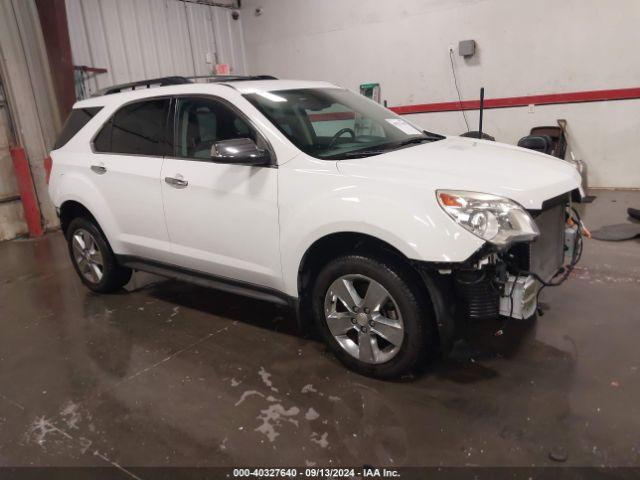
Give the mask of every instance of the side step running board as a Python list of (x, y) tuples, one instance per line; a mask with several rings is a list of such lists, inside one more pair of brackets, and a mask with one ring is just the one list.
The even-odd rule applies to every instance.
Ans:
[(290, 297), (279, 291), (256, 285), (237, 281), (211, 275), (201, 272), (130, 256), (116, 255), (118, 263), (129, 268), (183, 281), (214, 289), (290, 307), (295, 307), (297, 299)]

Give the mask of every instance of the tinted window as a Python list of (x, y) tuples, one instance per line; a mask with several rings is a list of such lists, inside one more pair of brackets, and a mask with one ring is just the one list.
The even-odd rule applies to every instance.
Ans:
[(243, 118), (221, 102), (204, 98), (179, 99), (177, 110), (177, 125), (175, 142), (176, 146), (176, 155), (180, 157), (210, 159), (211, 148), (216, 141), (241, 138), (249, 138), (256, 141), (256, 134)]
[(109, 152), (111, 148), (111, 136), (112, 118), (103, 126), (99, 133), (94, 139), (93, 145), (96, 152)]
[(90, 108), (77, 109), (73, 109), (70, 113), (55, 143), (54, 148), (55, 149), (61, 148), (63, 146), (80, 131), (80, 129), (86, 125), (103, 107), (88, 107)]
[(166, 124), (169, 106), (169, 99), (157, 99), (148, 101), (138, 102), (122, 107), (102, 129), (94, 141), (95, 151), (115, 153), (160, 156), (166, 154), (168, 146), (166, 140)]

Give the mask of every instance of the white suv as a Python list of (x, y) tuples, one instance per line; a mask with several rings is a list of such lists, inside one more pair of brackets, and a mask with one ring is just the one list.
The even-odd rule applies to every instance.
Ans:
[(53, 162), (49, 193), (58, 210), (74, 267), (88, 289), (106, 293), (123, 287), (134, 270), (148, 271), (295, 307), (302, 329), (314, 324), (336, 356), (349, 367), (367, 375), (386, 378), (403, 374), (438, 352), (446, 352), (469, 322), (498, 317), (530, 318), (536, 314), (538, 290), (564, 279), (582, 252), (578, 219), (569, 202), (580, 195), (581, 177), (570, 164), (544, 154), (483, 140), (443, 136), (426, 132), (369, 99), (329, 83), (281, 80), (270, 77), (226, 78), (197, 84), (179, 76), (114, 87), (76, 104), (51, 155)]

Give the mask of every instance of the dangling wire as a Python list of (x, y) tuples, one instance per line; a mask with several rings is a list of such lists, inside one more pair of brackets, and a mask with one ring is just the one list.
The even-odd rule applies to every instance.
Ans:
[(462, 107), (462, 103), (460, 91), (458, 85), (454, 64), (453, 57), (453, 52), (450, 48), (449, 53), (450, 59), (452, 72), (454, 80), (454, 83), (457, 93), (460, 107), (465, 123), (468, 133), (470, 131), (469, 124), (466, 115), (465, 111)]
[[(573, 206), (568, 213), (568, 218), (576, 227), (576, 237), (571, 259), (568, 265), (560, 268), (548, 282), (542, 279), (537, 273), (519, 269), (515, 275), (529, 275), (534, 277), (541, 285), (536, 294), (536, 308), (539, 315), (543, 314), (539, 304), (540, 294), (545, 287), (555, 287), (561, 285), (570, 275), (582, 256), (584, 242), (583, 237), (587, 235), (583, 232), (588, 232), (578, 212)], [(510, 317), (506, 317), (501, 328), (493, 335), (498, 336), (503, 334), (505, 328), (513, 313), (513, 288), (515, 285), (515, 278), (514, 283), (509, 294), (511, 305)]]
[[(569, 219), (575, 223), (576, 227), (576, 237), (572, 254), (572, 258), (568, 266), (562, 268), (547, 282), (543, 281), (537, 274), (532, 274), (542, 285), (538, 291), (536, 297), (536, 302), (539, 312), (541, 312), (539, 305), (539, 299), (541, 291), (546, 287), (556, 287), (563, 283), (569, 276), (579, 261), (582, 255), (584, 242), (583, 237), (583, 231), (588, 231), (584, 225), (579, 214), (575, 208), (571, 206), (571, 210), (569, 213)], [(571, 214), (575, 215), (575, 221), (574, 219)]]

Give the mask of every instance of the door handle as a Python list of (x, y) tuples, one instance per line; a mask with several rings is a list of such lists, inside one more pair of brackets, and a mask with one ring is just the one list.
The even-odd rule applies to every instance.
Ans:
[(98, 174), (101, 175), (106, 173), (107, 171), (106, 167), (103, 165), (91, 165), (91, 167), (90, 167), (93, 172)]
[(176, 175), (176, 177), (165, 177), (165, 182), (171, 186), (179, 189), (184, 188), (188, 186), (188, 181), (183, 179), (181, 175)]

